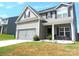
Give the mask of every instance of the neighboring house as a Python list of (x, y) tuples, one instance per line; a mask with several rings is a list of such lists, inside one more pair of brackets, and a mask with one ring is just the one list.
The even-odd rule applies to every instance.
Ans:
[(15, 21), (17, 20), (18, 16), (14, 16), (16, 17), (11, 17), (3, 19), (4, 18), (0, 18), (0, 34), (8, 34), (15, 35), (16, 31), (16, 26)]
[(67, 40), (71, 41), (69, 40), (74, 41), (76, 40), (77, 27), (76, 26), (76, 19), (75, 8), (74, 3), (61, 3), (57, 6), (53, 7), (43, 10), (39, 11), (37, 11), (31, 7), (29, 6), (25, 7), (24, 11), (20, 15), (17, 20), (16, 23), (16, 39), (20, 39), (24, 40), (22, 39), (29, 40), (33, 40), (33, 36), (37, 35), (42, 39), (46, 39), (48, 35), (52, 35), (52, 40)]

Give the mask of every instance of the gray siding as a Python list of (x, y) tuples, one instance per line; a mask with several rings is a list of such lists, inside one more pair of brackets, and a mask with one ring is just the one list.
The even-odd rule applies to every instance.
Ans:
[(10, 34), (15, 35), (16, 31), (16, 26), (15, 22), (17, 19), (17, 17), (11, 17), (9, 18), (8, 19), (7, 31), (7, 34)]
[(46, 33), (45, 30), (45, 26), (43, 25), (43, 21), (40, 21), (40, 29), (39, 27), (40, 31), (40, 37), (41, 39), (45, 38), (46, 34), (45, 36)]

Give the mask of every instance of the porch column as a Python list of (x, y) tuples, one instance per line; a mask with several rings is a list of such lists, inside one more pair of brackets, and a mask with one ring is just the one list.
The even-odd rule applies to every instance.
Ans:
[(75, 28), (73, 22), (71, 22), (71, 37), (72, 41), (75, 41), (76, 40), (75, 33)]
[(54, 24), (52, 24), (52, 41), (54, 41)]
[(3, 24), (1, 27), (1, 35), (3, 32)]

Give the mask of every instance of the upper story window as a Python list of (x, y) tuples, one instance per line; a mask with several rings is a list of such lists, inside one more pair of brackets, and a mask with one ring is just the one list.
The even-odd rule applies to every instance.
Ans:
[(57, 10), (57, 18), (61, 18), (68, 17), (68, 9), (66, 8), (61, 9)]
[(46, 20), (48, 17), (47, 16), (47, 12), (46, 15)]
[(49, 11), (46, 16), (48, 17), (46, 18), (51, 18), (51, 13)]
[(42, 13), (44, 14), (40, 14), (45, 20), (46, 18), (46, 13)]
[(72, 16), (72, 7), (69, 7), (68, 10), (68, 15), (69, 17)]
[(51, 18), (55, 18), (55, 12), (53, 11), (49, 11), (51, 12), (47, 12), (46, 15), (46, 19)]
[(26, 17), (30, 17), (30, 11), (27, 11), (26, 13)]
[(30, 17), (30, 11), (28, 11), (24, 13), (24, 18)]
[(53, 17), (52, 13), (53, 15), (53, 12), (50, 12), (46, 13), (46, 18), (52, 18)]
[(55, 18), (56, 15), (55, 11), (51, 11), (51, 18)]
[(28, 17), (30, 17), (30, 10), (28, 13)]

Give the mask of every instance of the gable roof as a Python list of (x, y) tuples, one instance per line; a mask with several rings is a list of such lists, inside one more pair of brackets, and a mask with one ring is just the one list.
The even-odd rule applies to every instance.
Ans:
[(71, 3), (61, 3), (57, 6), (56, 7), (55, 9), (59, 8), (61, 5), (70, 6), (73, 4)]
[(72, 2), (68, 2), (70, 3), (60, 3), (59, 5), (49, 8), (39, 11), (37, 12), (41, 13), (48, 12), (54, 10), (55, 10), (61, 6), (61, 5), (72, 6)]
[(39, 19), (41, 17), (37, 11), (33, 8), (31, 6), (27, 5), (27, 7), (25, 7), (22, 13), (21, 13), (16, 21), (16, 22), (21, 18), (23, 14), (26, 10), (28, 7)]
[(72, 6), (72, 2), (68, 2), (70, 3), (60, 3), (59, 5), (49, 8), (39, 11), (37, 11), (33, 8), (31, 6), (27, 5), (27, 7), (25, 7), (23, 11), (17, 19), (16, 22), (21, 18), (23, 14), (26, 10), (28, 7), (38, 18), (42, 18), (39, 14), (47, 12), (54, 10), (55, 10), (61, 6), (61, 5)]

